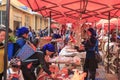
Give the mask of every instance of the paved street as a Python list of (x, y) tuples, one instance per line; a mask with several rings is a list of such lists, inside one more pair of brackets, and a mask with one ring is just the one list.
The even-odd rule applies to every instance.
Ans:
[(97, 68), (96, 80), (118, 80), (117, 74), (109, 74), (105, 72), (104, 66), (99, 66), (98, 70)]

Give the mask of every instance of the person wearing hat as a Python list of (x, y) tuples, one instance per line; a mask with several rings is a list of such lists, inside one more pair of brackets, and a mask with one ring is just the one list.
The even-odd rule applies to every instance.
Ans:
[(0, 25), (0, 80), (2, 80), (4, 69), (4, 42), (3, 42), (5, 39), (6, 32), (6, 28), (2, 25)]
[[(53, 55), (55, 52), (55, 48), (53, 44), (49, 43), (47, 44), (45, 44), (41, 50), (42, 52), (43, 50), (44, 56), (45, 58), (49, 57), (53, 57)], [(46, 61), (47, 63), (47, 60)]]
[[(55, 52), (55, 46), (51, 43), (47, 43), (49, 44), (45, 44), (42, 48), (41, 50), (43, 53), (42, 52), (44, 59), (45, 64), (46, 63), (48, 70), (49, 68), (50, 63), (48, 62), (51, 57), (53, 57), (53, 56)], [(38, 75), (41, 69), (40, 65), (37, 69), (37, 73)]]
[[(51, 73), (49, 69), (46, 64), (46, 62), (44, 58), (44, 54), (42, 52), (38, 51), (36, 52), (24, 61), (22, 61), (22, 67), (21, 68), (23, 73), (24, 79), (25, 80), (36, 80), (35, 72), (34, 74), (35, 68), (37, 68), (40, 64), (41, 66), (41, 67), (44, 71), (50, 75), (51, 75)], [(16, 46), (17, 50), (18, 50), (24, 46), (27, 41), (28, 43), (28, 35), (29, 31), (28, 28), (24, 27), (22, 27), (17, 30), (17, 34), (18, 40), (17, 38), (16, 42), (18, 45), (18, 49)], [(53, 50), (51, 51), (54, 51), (54, 47), (50, 45), (46, 48), (49, 50), (51, 50), (52, 47)], [(54, 52), (52, 52), (47, 55), (50, 55)]]
[(94, 50), (95, 46), (97, 51), (98, 51), (98, 41), (96, 37), (96, 32), (93, 28), (89, 28), (87, 31), (88, 37), (88, 39), (83, 43), (85, 48), (86, 53), (86, 57), (84, 67), (83, 65), (84, 69), (84, 73), (85, 71), (87, 74), (87, 75), (84, 80), (89, 80), (87, 79), (88, 77), (88, 71), (90, 74), (90, 75), (89, 79), (94, 80), (95, 80), (96, 70), (97, 67), (98, 69), (98, 65), (95, 59), (95, 48)]
[[(6, 26), (5, 26), (1, 24), (0, 27), (0, 80), (2, 80), (4, 69), (4, 47), (5, 49), (4, 43), (6, 32)], [(8, 31), (10, 33), (13, 31), (9, 28)]]
[(28, 35), (29, 31), (27, 27), (23, 26), (24, 27), (18, 28), (18, 29), (16, 33), (16, 34), (18, 38), (16, 41), (16, 44), (17, 42), (20, 48), (25, 44), (27, 39), (28, 39)]
[(21, 60), (20, 59), (16, 57), (17, 58), (13, 58), (10, 60), (9, 67), (7, 70), (7, 80), (24, 80), (22, 72), (20, 68), (21, 68)]

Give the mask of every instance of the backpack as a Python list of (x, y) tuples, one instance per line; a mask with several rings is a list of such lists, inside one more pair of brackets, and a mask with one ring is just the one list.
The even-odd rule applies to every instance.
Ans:
[(18, 74), (11, 74), (10, 70), (8, 69), (10, 76), (12, 75), (13, 76), (11, 80), (19, 80), (19, 75), (20, 71), (18, 71)]
[(18, 51), (19, 47), (20, 46), (16, 43), (11, 42), (9, 43), (8, 44), (8, 59), (9, 61), (14, 57), (16, 52)]

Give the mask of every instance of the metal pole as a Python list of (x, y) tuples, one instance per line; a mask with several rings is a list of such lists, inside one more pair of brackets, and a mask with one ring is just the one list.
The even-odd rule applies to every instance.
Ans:
[(109, 60), (109, 52), (110, 54), (109, 48), (110, 36), (110, 10), (108, 13), (108, 59), (107, 70), (108, 74), (109, 72), (109, 65), (110, 67)]
[(39, 40), (39, 44), (38, 48), (42, 47), (41, 46), (40, 44), (41, 42), (41, 35), (44, 33), (41, 33), (42, 29), (42, 16), (40, 16), (40, 29), (39, 34), (40, 32), (39, 38), (40, 36)]
[[(120, 76), (119, 78), (120, 73), (120, 69), (119, 58), (120, 50), (120, 46), (117, 53), (117, 72), (118, 80), (120, 80)], [(119, 29), (119, 16), (117, 19), (117, 22), (116, 26), (117, 24), (116, 35), (118, 36), (119, 31), (118, 33)], [(118, 43), (118, 38), (117, 41), (116, 41), (119, 46), (120, 43)]]
[(50, 18), (48, 18), (48, 27), (47, 25), (48, 29), (48, 35), (49, 37), (49, 32), (50, 22)]
[(50, 12), (50, 18), (48, 18), (48, 36), (51, 36), (50, 32), (51, 26), (51, 10)]
[(1, 25), (2, 23), (2, 9), (1, 11)]
[[(120, 80), (120, 66), (119, 61), (120, 57), (119, 59), (120, 53), (120, 48), (119, 46), (118, 55), (117, 63), (118, 69), (117, 68), (118, 72), (117, 75), (118, 73), (118, 80)], [(119, 44), (120, 44), (120, 43), (119, 42)]]
[(48, 21), (45, 19), (48, 19), (44, 17), (44, 26), (47, 27), (46, 21)]
[(46, 23), (46, 19), (45, 21), (46, 18), (44, 16), (44, 27), (46, 28), (47, 27), (45, 23)]
[(119, 18), (118, 16), (117, 21), (116, 28), (117, 26), (116, 31), (117, 36), (118, 34), (118, 30), (119, 22)]
[(7, 1), (6, 4), (6, 25), (5, 23), (6, 27), (6, 31), (5, 42), (5, 47), (4, 52), (5, 50), (4, 55), (4, 80), (6, 80), (7, 76), (7, 70), (8, 58), (7, 51), (8, 53), (7, 49), (8, 41), (8, 33), (9, 27), (9, 23), (10, 9), (10, 0), (5, 0)]
[(50, 37), (51, 35), (51, 29), (52, 17), (52, 12), (50, 10)]

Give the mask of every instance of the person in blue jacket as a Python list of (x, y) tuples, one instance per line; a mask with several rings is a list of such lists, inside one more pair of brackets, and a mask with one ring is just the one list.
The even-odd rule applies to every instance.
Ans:
[[(34, 58), (35, 61), (22, 62), (22, 67), (21, 68), (23, 73), (24, 79), (25, 80), (36, 80), (36, 77), (34, 72), (35, 68), (39, 66), (40, 64), (42, 68), (48, 75), (52, 75), (49, 69), (46, 64), (45, 57), (44, 59), (44, 54), (41, 52), (36, 52), (26, 60), (33, 60)], [(17, 50), (23, 47), (28, 39), (28, 35), (29, 31), (28, 28), (24, 27), (22, 27), (18, 29), (17, 32), (18, 40), (17, 38), (16, 42), (19, 46), (19, 48)], [(35, 60), (36, 59), (38, 60)]]
[(87, 75), (84, 80), (88, 80), (87, 77), (88, 79), (88, 73), (91, 73), (90, 74), (89, 80), (90, 80), (90, 79), (95, 80), (96, 70), (97, 67), (98, 69), (98, 65), (96, 60), (95, 59), (95, 49), (98, 53), (98, 41), (96, 37), (96, 31), (92, 28), (90, 28), (87, 30), (88, 38), (85, 42), (84, 40), (84, 44), (83, 42), (85, 49), (86, 53), (86, 57), (84, 67), (84, 71), (85, 73), (86, 71)]

